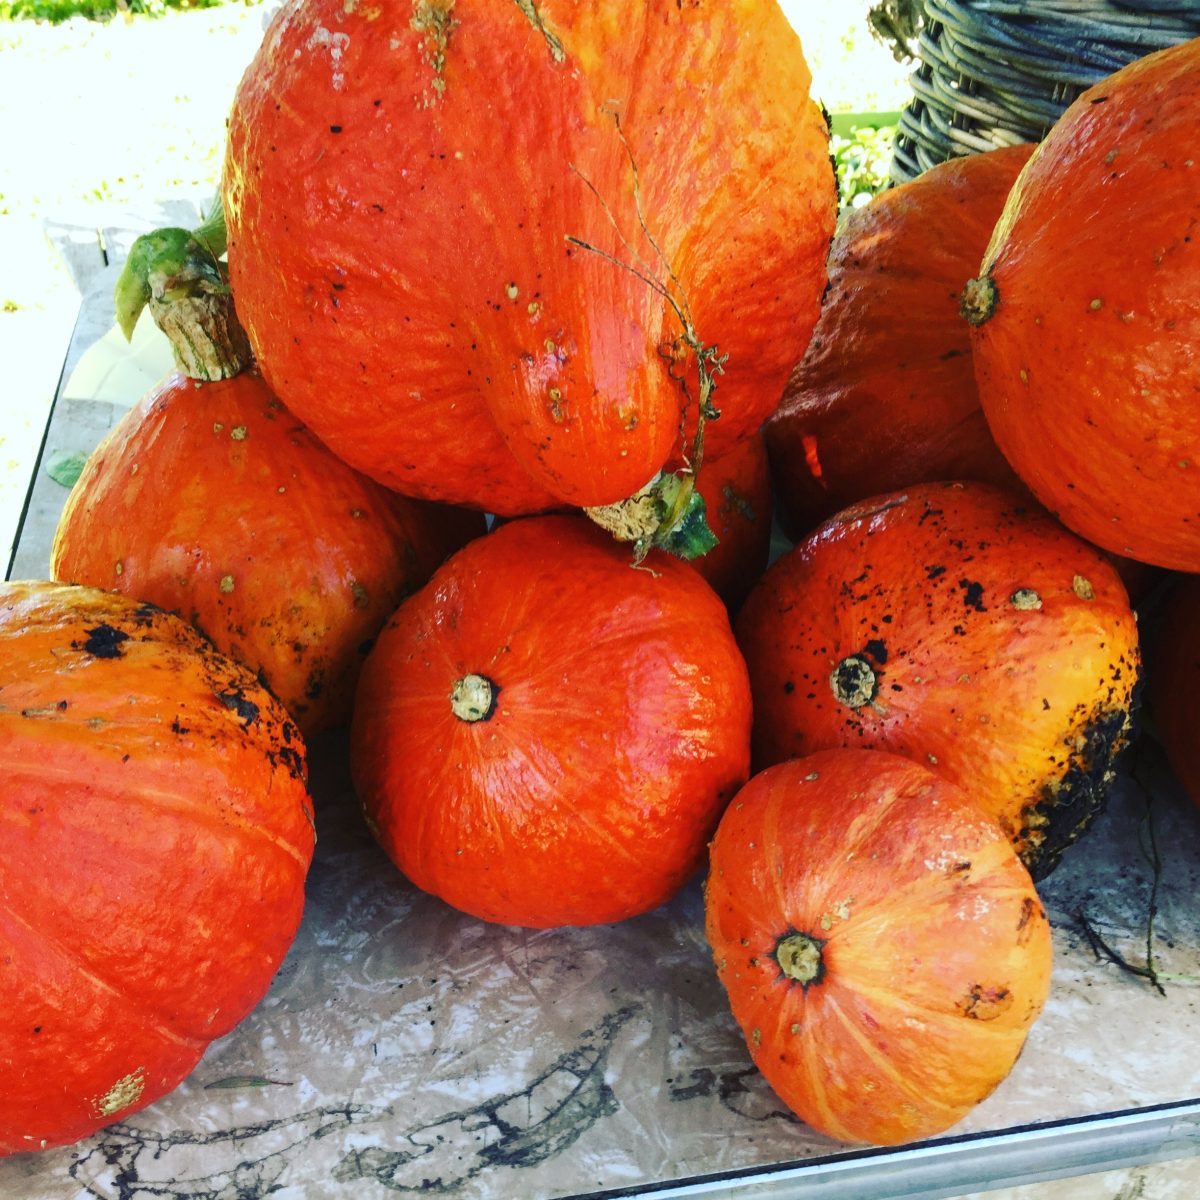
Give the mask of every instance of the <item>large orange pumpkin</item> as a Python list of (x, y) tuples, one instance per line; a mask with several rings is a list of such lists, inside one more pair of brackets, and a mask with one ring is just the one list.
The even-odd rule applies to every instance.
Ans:
[(369, 824), (386, 851), (412, 882), (464, 911), (495, 922), (540, 927), (617, 921), (666, 901), (698, 868), (723, 806), (748, 776), (750, 704), (748, 680), (720, 599), (688, 564), (657, 554), (642, 568), (631, 567), (623, 549), (582, 517), (556, 516), (515, 520), (450, 558), (425, 588), (405, 602), (379, 636), (361, 675), (352, 728), (352, 768)]
[(140, 1108), (175, 1087), (189, 1073), (211, 1041), (229, 1031), (261, 998), (297, 931), (314, 840), (303, 742), (282, 708), (250, 672), (218, 654), (192, 627), (152, 606), (96, 589), (21, 582), (0, 585), (0, 990), (0, 1155), (68, 1143)]
[(252, 369), (228, 380), (201, 384), (173, 372), (128, 413), (92, 455), (65, 506), (52, 550), (51, 571), (56, 579), (112, 588), (179, 613), (203, 630), (221, 650), (261, 674), (307, 736), (348, 719), (358, 670), (371, 640), (404, 596), (417, 589), (451, 551), (485, 529), (481, 517), (400, 497), (343, 464), (284, 408)]
[(622, 500), (639, 490), (695, 432), (701, 352), (722, 417), (707, 426), (708, 452), (717, 455), (757, 429), (773, 406), (816, 321), (836, 203), (825, 120), (808, 95), (810, 77), (798, 40), (774, 0), (740, 0), (719, 4), (553, 0), (299, 1), (280, 11), (241, 84), (232, 111), (223, 183), (230, 277), (239, 312), (267, 381), (291, 410), (347, 461), (399, 491), (511, 515), (561, 504), (595, 506)]
[(1138, 629), (1120, 578), (1105, 556), (1014, 494), (979, 483), (927, 484), (852, 506), (820, 527), (770, 568), (741, 609), (736, 629), (754, 687), (754, 761), (760, 766), (836, 746), (891, 749), (932, 767), (967, 790), (1002, 825), (1036, 878), (1047, 873), (1101, 807), (1117, 755), (1127, 744), (1139, 667)]
[(969, 332), (958, 311), (963, 280), (976, 271), (1009, 190), (1034, 147), (1021, 145), (950, 160), (846, 213), (830, 252), (828, 292), (808, 350), (791, 375), (780, 406), (765, 427), (782, 522), (796, 538), (851, 502), (916, 483), (968, 478), (1015, 486), (1017, 478), (995, 445), (979, 405), (971, 360)]
[(1200, 807), (1200, 577), (1186, 576), (1175, 581), (1159, 614), (1152, 647), (1147, 656), (1147, 690), (1154, 721), (1170, 761), (1185, 789), (1195, 803)]
[(707, 934), (729, 999), (755, 1062), (784, 1101), (815, 1129), (845, 1141), (893, 1144), (938, 1134), (959, 1120), (1007, 1076), (1045, 1002), (1050, 984), (1052, 951), (1049, 926), (1031, 880), (1001, 830), (960, 789), (919, 764), (881, 751), (832, 750), (775, 766), (755, 776), (728, 807), (713, 842), (706, 891)]
[(980, 400), (999, 447), (1034, 494), (1070, 528), (1112, 552), (1164, 567), (1200, 573), (1200, 397), (1196, 363), (1200, 348), (1200, 179), (1193, 155), (1200, 135), (1200, 43), (1199, 39), (1142, 58), (1082, 94), (1063, 115), (1021, 173), (998, 223), (978, 276), (964, 294), (964, 311), (970, 321)]

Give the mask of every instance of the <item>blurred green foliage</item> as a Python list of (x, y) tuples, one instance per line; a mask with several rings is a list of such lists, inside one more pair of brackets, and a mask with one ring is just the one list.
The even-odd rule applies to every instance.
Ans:
[(0, 20), (37, 20), (53, 23), (64, 22), (74, 17), (102, 21), (110, 20), (120, 14), (131, 14), (147, 16), (161, 16), (169, 10), (184, 10), (217, 7), (227, 0), (0, 0)]
[(832, 134), (830, 148), (836, 167), (840, 203), (843, 208), (862, 206), (888, 185), (895, 132), (895, 126), (870, 127), (855, 127), (846, 135)]

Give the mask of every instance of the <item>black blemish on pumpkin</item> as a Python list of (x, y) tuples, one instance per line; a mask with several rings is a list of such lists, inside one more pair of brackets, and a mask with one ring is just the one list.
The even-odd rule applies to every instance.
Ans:
[(329, 128), (330, 132), (334, 134), (339, 134), (343, 131), (343, 127), (340, 125), (330, 125)]
[(1021, 813), (1021, 835), (1025, 842), (1019, 853), (1035, 883), (1045, 878), (1058, 864), (1064, 851), (1083, 834), (1103, 808), (1120, 759), (1130, 744), (1133, 724), (1130, 709), (1097, 710), (1084, 725), (1071, 735), (1063, 771), (1043, 785), (1038, 796)]
[(319, 674), (315, 673), (309, 677), (309, 679), (304, 694), (307, 700), (316, 700), (321, 694), (325, 685)]
[(253, 724), (259, 717), (259, 706), (247, 698), (240, 688), (232, 689), (234, 690), (217, 693), (217, 699), (226, 707), (235, 711), (247, 727)]
[(154, 624), (156, 620), (164, 611), (159, 607), (148, 602), (141, 602), (132, 615), (133, 622), (140, 627), (146, 627)]
[(986, 611), (986, 607), (983, 603), (983, 588), (981, 583), (963, 578), (958, 581), (958, 587), (964, 591), (964, 604), (976, 611), (982, 612)]
[(879, 639), (871, 639), (865, 644), (864, 653), (874, 659), (877, 664), (881, 666), (885, 665), (888, 659), (888, 652), (885, 643)]
[(188, 727), (182, 725), (180, 719), (177, 714), (170, 727), (172, 732), (178, 736), (186, 735), (190, 731)]
[(273, 766), (277, 767), (281, 765), (293, 779), (306, 780), (305, 767), (302, 754), (295, 748), (288, 746), (282, 746), (267, 752), (267, 757)]
[(944, 510), (932, 507), (927, 505), (918, 520), (918, 525), (924, 524), (926, 520), (935, 517), (944, 515)]
[(69, 703), (65, 698), (57, 702), (56, 707), (58, 711), (65, 711), (69, 708)]
[(942, 353), (939, 357), (939, 361), (949, 361), (962, 355), (966, 352), (961, 349), (951, 349)]
[(786, 694), (792, 694), (795, 690), (796, 685), (793, 681), (789, 680), (783, 684), (783, 689)]
[(945, 573), (947, 568), (943, 565), (933, 565), (925, 567), (927, 579), (932, 580)]
[(72, 648), (79, 648), (95, 658), (112, 659), (123, 657), (124, 651), (119, 647), (130, 638), (128, 634), (105, 623), (99, 625), (86, 631), (87, 639), (80, 648), (79, 643), (72, 643)]

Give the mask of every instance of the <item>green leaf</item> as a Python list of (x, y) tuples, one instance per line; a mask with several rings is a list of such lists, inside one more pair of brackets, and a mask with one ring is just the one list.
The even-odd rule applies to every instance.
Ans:
[(66, 488), (72, 488), (81, 474), (89, 456), (82, 452), (60, 452), (50, 455), (45, 464), (46, 474), (55, 482)]
[(257, 1088), (271, 1086), (291, 1086), (290, 1082), (270, 1079), (262, 1076), (252, 1075), (236, 1075), (223, 1078), (204, 1085), (205, 1090), (249, 1088)]

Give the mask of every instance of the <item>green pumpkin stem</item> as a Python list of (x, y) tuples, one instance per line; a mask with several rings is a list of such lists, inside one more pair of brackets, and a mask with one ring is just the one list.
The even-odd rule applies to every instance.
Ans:
[(128, 340), (144, 308), (149, 307), (153, 319), (170, 341), (178, 369), (191, 378), (208, 381), (233, 377), (251, 364), (252, 354), (246, 334), (237, 318), (222, 256), (226, 248), (226, 230), (223, 210), (218, 202), (202, 224), (192, 231), (168, 227), (140, 236), (133, 244), (113, 293), (118, 325)]

